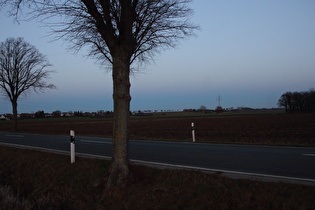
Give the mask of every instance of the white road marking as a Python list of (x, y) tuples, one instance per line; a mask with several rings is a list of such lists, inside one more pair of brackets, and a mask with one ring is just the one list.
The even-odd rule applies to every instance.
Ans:
[(82, 142), (94, 143), (107, 144), (113, 144), (110, 142), (104, 142), (100, 141), (86, 140), (79, 140)]
[(257, 173), (245, 172), (226, 170), (217, 169), (209, 168), (197, 167), (184, 165), (172, 164), (155, 162), (130, 159), (130, 161), (135, 163), (152, 165), (161, 166), (173, 168), (185, 169), (192, 170), (196, 170), (215, 173), (219, 172), (227, 174), (231, 174), (247, 176), (256, 177), (264, 177), (274, 179), (293, 181), (308, 182), (314, 185), (315, 181), (315, 179), (302, 178), (285, 176), (275, 175)]
[(65, 151), (54, 149), (50, 149), (41, 147), (31, 146), (16, 144), (6, 143), (0, 142), (0, 145), (8, 146), (17, 148), (26, 149), (31, 149), (41, 151), (46, 151), (55, 153), (60, 154), (68, 154), (69, 152), (70, 151)]
[(315, 157), (315, 154), (303, 154), (301, 155), (308, 156)]
[(17, 135), (9, 134), (5, 134), (5, 136), (11, 137), (15, 137), (24, 138), (24, 136), (22, 135)]

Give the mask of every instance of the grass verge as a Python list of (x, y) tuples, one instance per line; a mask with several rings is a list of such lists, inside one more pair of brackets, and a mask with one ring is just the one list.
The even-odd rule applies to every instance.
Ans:
[(108, 161), (96, 159), (77, 158), (75, 164), (71, 164), (68, 156), (15, 148), (0, 146), (0, 209), (315, 209), (315, 187), (304, 186), (282, 183), (273, 183), (245, 180), (233, 180), (217, 174), (213, 175), (195, 171), (158, 169), (132, 165), (132, 181), (124, 191), (106, 191), (102, 188), (94, 188), (95, 181), (107, 172), (109, 165)]

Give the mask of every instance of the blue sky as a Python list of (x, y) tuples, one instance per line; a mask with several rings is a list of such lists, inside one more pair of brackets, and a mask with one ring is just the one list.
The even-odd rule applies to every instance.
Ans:
[[(277, 107), (277, 101), (282, 94), (287, 91), (306, 91), (315, 87), (315, 1), (307, 0), (241, 0), (237, 1), (219, 0), (194, 0), (191, 5), (195, 12), (192, 22), (200, 26), (201, 30), (196, 32), (196, 36), (183, 41), (174, 49), (167, 50), (156, 56), (154, 62), (149, 65), (142, 67), (140, 71), (131, 76), (132, 92), (131, 110), (180, 110), (188, 108), (198, 108), (203, 105), (210, 109), (214, 109), (218, 105), (217, 96), (222, 96), (221, 105), (225, 108), (243, 106), (257, 108), (268, 108)], [(84, 50), (76, 54), (67, 50), (67, 44), (62, 41), (51, 42), (52, 38), (48, 36), (49, 30), (35, 21), (16, 23), (1, 11), (0, 18), (0, 42), (9, 37), (22, 37), (28, 42), (36, 46), (39, 51), (46, 55), (56, 73), (52, 75), (50, 81), (56, 85), (58, 89), (40, 93), (31, 93), (20, 99), (18, 109), (20, 113), (41, 111), (50, 112), (57, 110), (66, 111), (86, 111), (113, 110), (111, 74), (107, 68), (101, 67), (92, 59), (84, 57)], [(0, 113), (11, 113), (11, 103), (4, 97), (0, 95)]]

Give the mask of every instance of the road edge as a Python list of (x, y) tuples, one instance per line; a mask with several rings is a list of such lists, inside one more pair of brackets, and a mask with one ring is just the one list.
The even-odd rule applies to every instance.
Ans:
[[(207, 168), (190, 166), (174, 164), (163, 163), (130, 159), (130, 163), (140, 165), (157, 168), (164, 169), (179, 169), (199, 171), (212, 174), (219, 174), (226, 177), (233, 179), (246, 179), (254, 181), (275, 182), (279, 182), (286, 183), (303, 185), (310, 186), (315, 186), (315, 179), (308, 179), (292, 177), (281, 176), (264, 174), (251, 173), (245, 172), (224, 170), (218, 169), (211, 169)], [(56, 154), (69, 155), (70, 157), (70, 151), (65, 151), (53, 149), (49, 149), (38, 147), (23, 145), (13, 144), (0, 142), (0, 145), (5, 146), (23, 149), (27, 149), (44, 152), (48, 152)], [(98, 159), (111, 160), (111, 157), (109, 156), (94, 155), (85, 153), (76, 153), (76, 156), (86, 158)]]

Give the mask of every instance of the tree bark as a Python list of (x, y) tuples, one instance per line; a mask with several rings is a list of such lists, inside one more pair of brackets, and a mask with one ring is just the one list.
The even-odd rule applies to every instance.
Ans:
[(18, 123), (17, 108), (17, 100), (13, 100), (12, 102), (11, 100), (12, 106), (13, 116), (14, 120), (13, 131), (18, 131)]
[(130, 81), (129, 77), (130, 71), (130, 57), (125, 55), (123, 53), (119, 53), (113, 56), (113, 69), (112, 73), (113, 81), (113, 88), (114, 110), (113, 140), (113, 151), (110, 169), (109, 170), (109, 175), (106, 186), (107, 188), (118, 187), (125, 187), (128, 182), (129, 175), (130, 171), (129, 172), (128, 141), (128, 124), (130, 112), (130, 102), (131, 98), (130, 93)]

